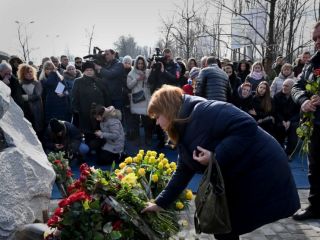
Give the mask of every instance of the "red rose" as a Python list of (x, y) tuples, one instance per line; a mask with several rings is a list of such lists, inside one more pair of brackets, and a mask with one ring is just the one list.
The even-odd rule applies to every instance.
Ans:
[(68, 169), (67, 172), (67, 177), (71, 177), (73, 175), (71, 170)]
[(57, 208), (54, 213), (55, 216), (61, 216), (63, 213), (63, 208)]
[(54, 163), (57, 164), (61, 164), (61, 160), (54, 160)]
[(90, 196), (88, 196), (85, 192), (81, 191), (82, 192), (76, 192), (72, 194), (68, 197), (69, 203), (71, 204), (77, 201), (89, 200), (91, 199)]
[(80, 181), (81, 180), (77, 180), (73, 183), (76, 188), (80, 188), (82, 185)]
[(313, 73), (316, 77), (320, 76), (320, 68), (316, 69), (314, 69)]
[(83, 172), (85, 170), (90, 170), (89, 166), (85, 163), (83, 163), (80, 167), (80, 172)]
[(122, 226), (122, 221), (120, 220), (115, 221), (112, 225), (113, 229), (113, 230), (117, 231), (121, 230)]
[(69, 205), (70, 203), (68, 198), (64, 199), (62, 199), (58, 204), (59, 207), (62, 208)]
[(87, 178), (87, 177), (83, 175), (81, 175), (80, 178), (80, 182), (85, 182)]
[(86, 170), (84, 170), (84, 171), (80, 173), (85, 176), (86, 176), (90, 175), (90, 171)]
[(47, 225), (50, 227), (54, 227), (59, 221), (59, 217), (55, 215), (54, 215), (48, 220)]

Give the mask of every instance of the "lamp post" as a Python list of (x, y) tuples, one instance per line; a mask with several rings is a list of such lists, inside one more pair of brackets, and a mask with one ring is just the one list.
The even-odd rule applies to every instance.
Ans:
[[(29, 37), (27, 31), (27, 26), (36, 22), (32, 21), (28, 22), (23, 22), (16, 20), (15, 22), (18, 26), (18, 36), (20, 44), (21, 45), (25, 61), (30, 61), (30, 56), (29, 41)], [(21, 27), (23, 26), (24, 28), (24, 34), (25, 36), (23, 38), (21, 31)]]

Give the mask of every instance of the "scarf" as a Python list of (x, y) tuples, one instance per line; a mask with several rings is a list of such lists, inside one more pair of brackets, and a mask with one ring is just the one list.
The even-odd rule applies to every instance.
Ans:
[(262, 71), (260, 72), (252, 72), (250, 75), (250, 77), (256, 80), (259, 80), (263, 78), (264, 76), (263, 72)]

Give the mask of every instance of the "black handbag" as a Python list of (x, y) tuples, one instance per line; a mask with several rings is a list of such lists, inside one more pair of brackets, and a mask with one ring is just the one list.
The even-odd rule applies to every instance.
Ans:
[(194, 217), (195, 229), (197, 233), (223, 234), (231, 232), (231, 226), (229, 212), (226, 195), (225, 191), (223, 178), (218, 164), (213, 155), (212, 161), (210, 161), (199, 186), (195, 200), (195, 205), (196, 209)]
[(145, 98), (146, 100), (145, 95), (143, 90), (141, 90), (136, 93), (132, 93), (132, 102), (134, 103), (138, 103), (145, 100)]
[[(145, 98), (146, 100), (144, 91), (143, 89), (135, 93), (132, 93), (132, 102), (134, 103), (138, 103), (145, 100)], [(143, 83), (142, 88), (144, 88), (144, 80)]]

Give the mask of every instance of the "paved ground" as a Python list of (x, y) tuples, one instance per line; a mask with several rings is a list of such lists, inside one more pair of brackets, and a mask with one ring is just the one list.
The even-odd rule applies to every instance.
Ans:
[[(241, 240), (283, 240), (281, 239), (290, 240), (320, 240), (320, 220), (318, 220), (299, 222), (295, 221), (291, 218), (287, 218), (264, 226), (248, 234), (241, 236)], [(182, 231), (176, 236), (171, 239), (184, 240), (206, 240), (215, 239), (213, 235), (209, 235), (203, 234), (199, 235), (195, 234), (193, 223), (194, 205), (191, 205), (188, 211), (182, 213), (180, 223), (182, 226)], [(299, 190), (299, 193), (302, 207), (307, 206), (307, 202), (308, 190)], [(57, 200), (53, 200), (51, 203), (50, 212), (57, 206)]]
[[(299, 222), (295, 221), (291, 218), (287, 218), (264, 226), (248, 234), (242, 235), (240, 239), (243, 240), (283, 240), (281, 239), (290, 240), (320, 240), (320, 220), (318, 220)], [(195, 234), (193, 223), (193, 218), (194, 206), (191, 206), (188, 212), (184, 212), (182, 215), (182, 221), (180, 221), (182, 225), (185, 224), (182, 231), (173, 239), (186, 240), (197, 240), (195, 239), (204, 240), (215, 239), (212, 235), (208, 235), (204, 234), (199, 235)], [(307, 206), (307, 202), (308, 190), (299, 190), (299, 193), (302, 207)]]

